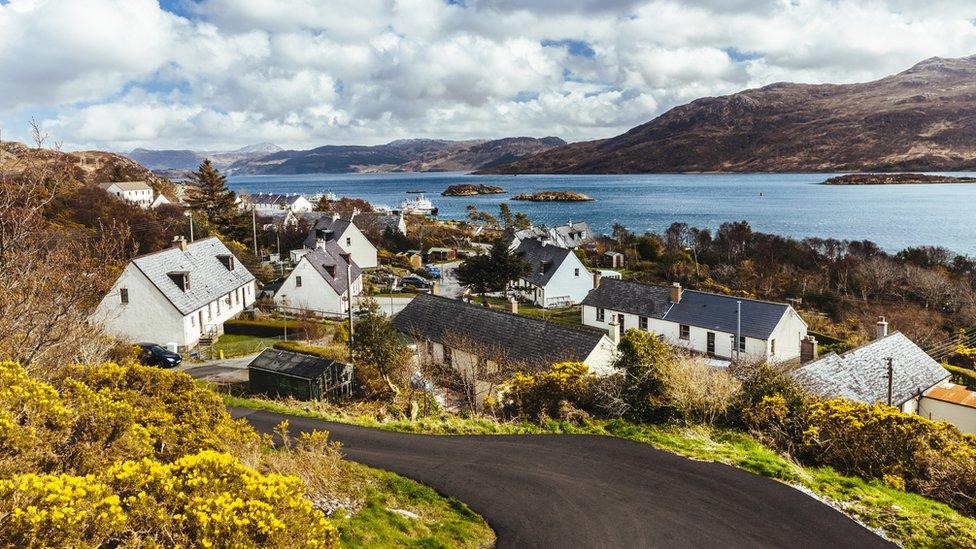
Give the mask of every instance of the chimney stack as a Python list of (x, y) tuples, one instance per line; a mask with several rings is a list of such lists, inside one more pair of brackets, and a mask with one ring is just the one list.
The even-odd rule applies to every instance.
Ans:
[(808, 335), (800, 341), (800, 360), (801, 364), (816, 360), (818, 359), (818, 343), (815, 337)]
[(679, 282), (674, 282), (670, 288), (670, 301), (673, 303), (680, 303), (683, 291), (681, 286)]
[(333, 212), (332, 215), (332, 220), (333, 222), (337, 221), (340, 217), (339, 213), (335, 212)]
[(594, 289), (595, 289), (599, 288), (601, 281), (602, 277), (602, 273), (598, 270), (594, 270), (593, 273), (593, 285)]
[(511, 297), (509, 300), (508, 308), (508, 312), (512, 313), (513, 314), (517, 314), (518, 312), (518, 303), (515, 297)]
[(886, 337), (888, 334), (888, 324), (886, 321), (884, 316), (879, 316), (876, 325), (876, 339), (880, 339)]
[(175, 236), (173, 240), (174, 244), (182, 251), (187, 251), (187, 242), (185, 237), (181, 236)]
[(616, 315), (612, 315), (612, 317), (608, 326), (608, 335), (615, 345), (620, 343), (620, 335), (619, 324)]

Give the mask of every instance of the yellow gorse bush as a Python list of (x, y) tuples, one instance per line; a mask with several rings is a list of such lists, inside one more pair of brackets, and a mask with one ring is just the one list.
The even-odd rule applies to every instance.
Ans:
[(97, 367), (69, 367), (63, 377), (48, 383), (32, 378), (16, 363), (0, 364), (0, 545), (26, 547), (137, 545), (225, 547), (338, 547), (338, 532), (321, 511), (315, 509), (305, 495), (305, 486), (297, 477), (280, 474), (262, 474), (225, 450), (251, 448), (260, 440), (253, 432), (230, 418), (217, 396), (197, 386), (187, 375), (132, 365), (107, 364)]
[(541, 416), (556, 417), (561, 402), (576, 404), (586, 394), (593, 375), (585, 364), (578, 362), (560, 362), (552, 365), (549, 370), (533, 374), (518, 372), (503, 385), (507, 406), (512, 407), (518, 415), (535, 418)]

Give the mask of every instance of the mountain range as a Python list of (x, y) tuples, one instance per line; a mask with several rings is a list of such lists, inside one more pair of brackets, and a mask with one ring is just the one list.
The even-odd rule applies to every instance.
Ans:
[(536, 173), (758, 172), (921, 171), (976, 170), (976, 56), (952, 59), (930, 58), (905, 71), (873, 82), (841, 85), (779, 83), (720, 97), (706, 97), (672, 109), (644, 124), (609, 139), (574, 143), (551, 149), (507, 164), (481, 169), (478, 173), (507, 174)]
[(470, 171), (489, 168), (566, 144), (564, 140), (554, 137), (537, 138), (525, 137), (512, 137), (494, 140), (473, 140), (459, 141), (428, 139), (406, 139), (375, 146), (345, 145), (329, 145), (307, 150), (284, 150), (272, 144), (254, 145), (233, 151), (217, 152), (182, 150), (158, 150), (136, 149), (125, 155), (159, 173), (171, 176), (197, 168), (204, 158), (209, 158), (217, 168), (228, 174), (279, 174), (401, 172)]

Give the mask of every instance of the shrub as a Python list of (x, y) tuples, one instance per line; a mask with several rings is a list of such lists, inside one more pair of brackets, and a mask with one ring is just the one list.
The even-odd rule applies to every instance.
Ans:
[(623, 373), (621, 398), (626, 406), (625, 416), (635, 420), (656, 422), (669, 419), (674, 415), (660, 399), (663, 390), (662, 369), (673, 359), (674, 350), (650, 332), (631, 329), (625, 332), (618, 346), (618, 353), (614, 367)]
[(337, 325), (335, 330), (333, 334), (332, 341), (334, 345), (347, 345), (349, 341), (349, 331), (347, 323), (342, 322)]
[(949, 359), (955, 364), (971, 369), (976, 368), (976, 347), (969, 347), (962, 345), (958, 345)]
[(944, 363), (942, 366), (948, 370), (952, 375), (952, 380), (953, 382), (964, 386), (971, 390), (976, 390), (976, 371)]
[(675, 418), (687, 422), (714, 424), (724, 421), (728, 412), (738, 397), (742, 384), (725, 369), (717, 369), (705, 364), (701, 358), (689, 356), (675, 356), (661, 371), (663, 386), (661, 397), (675, 413)]
[(268, 319), (258, 319), (254, 320), (240, 319), (229, 320), (224, 323), (224, 332), (228, 334), (239, 335), (246, 335), (258, 337), (279, 337), (284, 335), (286, 328), (289, 337), (302, 338), (303, 340), (306, 336), (302, 328), (302, 322), (294, 320)]
[(340, 362), (348, 362), (348, 347), (336, 345), (325, 347), (308, 345), (292, 341), (282, 341), (274, 343), (273, 348), (281, 350), (305, 354)]
[(571, 410), (567, 403), (577, 408), (588, 392), (589, 384), (593, 378), (586, 365), (579, 362), (563, 362), (554, 364), (549, 370), (534, 374), (517, 373), (504, 385), (505, 403), (506, 409), (518, 416), (535, 420), (550, 418), (560, 418)]

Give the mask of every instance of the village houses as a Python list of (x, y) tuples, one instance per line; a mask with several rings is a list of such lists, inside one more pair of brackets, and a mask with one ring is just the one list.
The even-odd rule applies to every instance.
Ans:
[(801, 342), (807, 335), (807, 326), (791, 305), (683, 289), (677, 282), (669, 287), (649, 285), (614, 279), (605, 279), (596, 274), (595, 287), (582, 302), (582, 321), (584, 325), (608, 329), (614, 324), (621, 333), (632, 328), (655, 333), (670, 344), (725, 361), (734, 361), (782, 363), (799, 360)]
[(335, 242), (342, 250), (351, 254), (353, 262), (361, 268), (366, 269), (374, 268), (378, 265), (377, 248), (351, 220), (343, 219), (337, 212), (322, 217), (316, 221), (304, 243), (306, 249), (316, 249), (328, 242)]
[(128, 341), (155, 343), (185, 351), (223, 334), (223, 322), (235, 317), (254, 302), (256, 294), (255, 278), (217, 237), (211, 237), (189, 243), (180, 236), (173, 247), (132, 259), (93, 313), (93, 320), (101, 323), (109, 334)]
[(555, 227), (535, 226), (511, 232), (508, 237), (510, 241), (510, 248), (515, 249), (525, 240), (535, 239), (550, 245), (571, 249), (589, 246), (596, 242), (596, 236), (585, 221), (570, 222)]
[(295, 193), (286, 194), (274, 193), (256, 193), (248, 195), (241, 196), (241, 204), (246, 208), (254, 208), (255, 212), (260, 215), (270, 215), (277, 212), (286, 211), (290, 211), (293, 213), (306, 212), (310, 212), (314, 209), (314, 205), (307, 199), (303, 195)]
[(527, 274), (509, 285), (509, 291), (528, 301), (545, 308), (570, 306), (581, 302), (593, 287), (594, 277), (573, 251), (567, 248), (553, 245), (537, 239), (525, 239), (519, 244), (515, 251), (528, 266)]
[(352, 297), (360, 295), (363, 287), (361, 270), (349, 253), (344, 250), (333, 240), (321, 242), (314, 250), (309, 250), (300, 257), (294, 269), (282, 283), (274, 296), (275, 303), (284, 307), (308, 310), (323, 315), (340, 315), (348, 311), (350, 304), (350, 288)]

